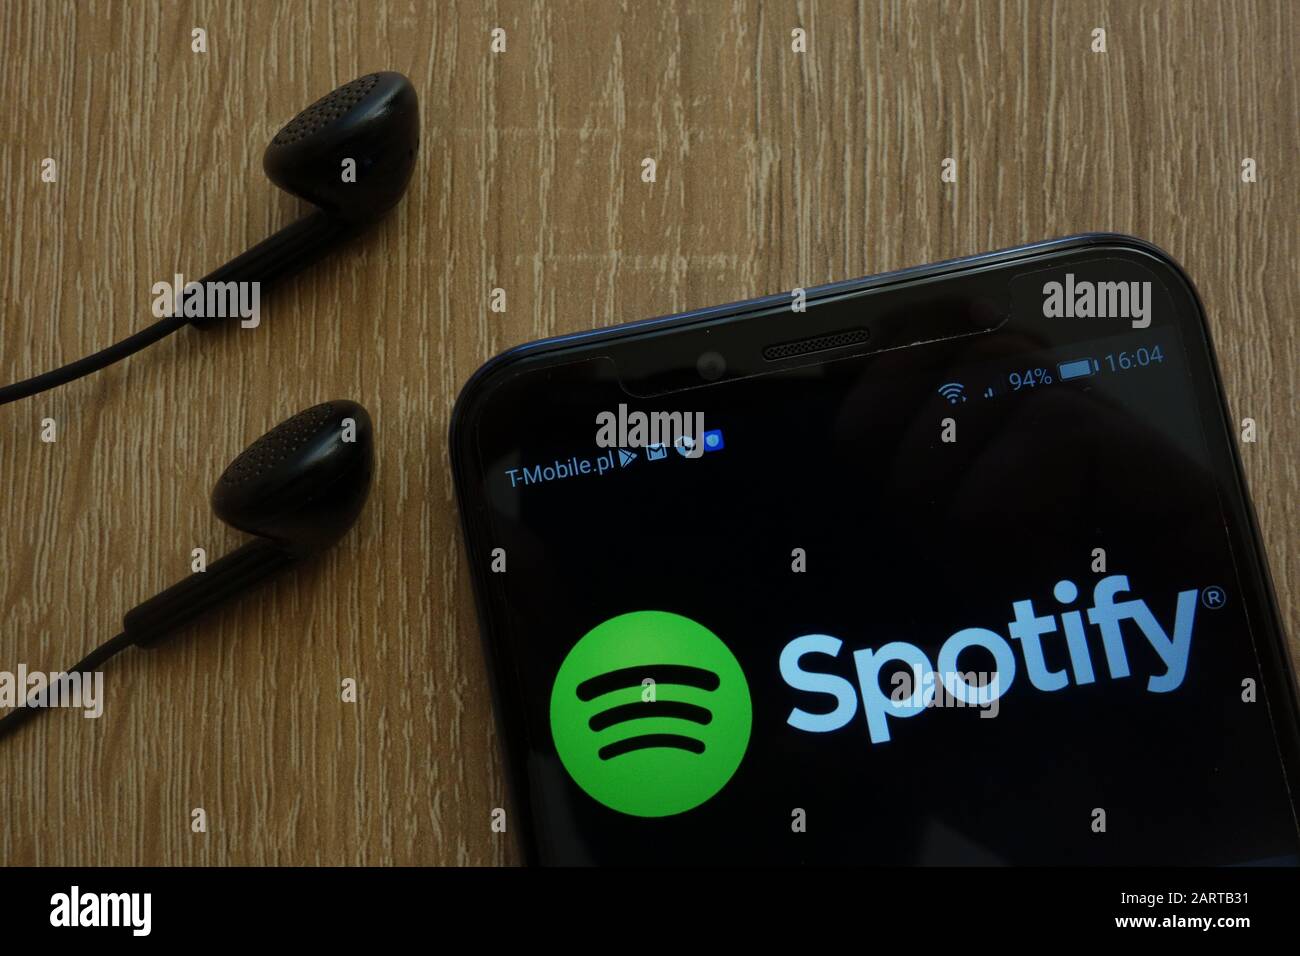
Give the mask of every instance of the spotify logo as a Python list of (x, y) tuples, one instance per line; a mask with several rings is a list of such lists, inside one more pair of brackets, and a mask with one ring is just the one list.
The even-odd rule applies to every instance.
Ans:
[(551, 730), (560, 760), (574, 781), (591, 797), (617, 812), (644, 817), (661, 817), (692, 810), (722, 790), (742, 761), (750, 738), (752, 711), (747, 681), (734, 655), (711, 631), (686, 617), (662, 611), (640, 611), (617, 616), (593, 628), (569, 651), (556, 676), (550, 703)]

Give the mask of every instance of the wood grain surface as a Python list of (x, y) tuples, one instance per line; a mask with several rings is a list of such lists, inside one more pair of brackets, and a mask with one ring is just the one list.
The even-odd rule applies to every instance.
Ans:
[[(106, 715), (95, 721), (65, 710), (46, 715), (0, 746), (0, 864), (480, 864), (518, 861), (513, 835), (491, 832), (490, 813), (508, 802), (449, 474), (446, 434), (453, 400), (470, 373), (498, 350), (528, 340), (1091, 230), (1130, 232), (1163, 246), (1191, 272), (1206, 303), (1233, 414), (1258, 420), (1260, 440), (1242, 450), (1289, 633), (1297, 636), (1298, 320), (1296, 3), (1222, 2), (721, 2), (138, 2), (1, 0), (0, 381), (9, 382), (87, 354), (150, 323), (150, 286), (179, 272), (194, 279), (301, 214), (301, 205), (268, 183), (260, 152), (283, 121), (336, 85), (377, 68), (406, 72), (422, 97), (422, 151), (407, 199), (375, 231), (264, 299), (260, 329), (180, 333), (118, 366), (0, 412), (0, 668), (59, 669), (118, 631), (122, 612), (188, 573), (192, 547), (222, 554), (245, 539), (213, 517), (207, 500), (214, 478), (246, 443), (288, 415), (326, 398), (353, 397), (371, 409), (377, 432), (377, 485), (356, 530), (315, 566), (278, 581), (156, 652), (128, 652), (105, 667)], [(207, 29), (209, 52), (191, 52), (191, 28)], [(340, 682), (355, 677), (360, 701), (341, 703)], [(492, 288), (507, 290), (507, 313), (488, 310)], [(958, 183), (940, 182), (943, 158), (957, 159)], [(1107, 29), (1107, 53), (1090, 52), (1093, 27)], [(807, 30), (808, 53), (791, 52), (792, 28)], [(657, 183), (641, 182), (642, 158), (657, 159)], [(506, 29), (506, 52), (488, 51), (493, 27)], [(41, 182), (43, 158), (57, 159), (58, 182)], [(56, 419), (57, 442), (39, 441), (43, 418)], [(1258, 182), (1241, 182), (1244, 157), (1258, 162)], [(208, 832), (191, 832), (191, 811), (206, 810)]]

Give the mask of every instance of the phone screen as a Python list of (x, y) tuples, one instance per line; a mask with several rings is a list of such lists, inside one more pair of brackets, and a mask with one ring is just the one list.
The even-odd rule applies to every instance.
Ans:
[[(691, 325), (689, 355), (717, 355), (745, 372), (708, 383), (671, 348), (675, 333), (582, 343), (512, 368), (480, 396), (466, 422), (460, 486), (505, 737), (533, 856), (550, 863), (1235, 864), (1297, 862), (1297, 828), (1285, 771), (1294, 716), (1273, 662), (1283, 645), (1237, 476), (1195, 300), (1155, 265), (1094, 253), (985, 269), (978, 288), (1006, 307), (979, 332), (884, 348), (834, 348), (763, 365), (770, 330), (732, 320)], [(894, 300), (879, 290), (779, 318), (790, 342), (811, 329), (872, 329), (875, 317), (899, 313), (916, 329), (968, 297), (959, 277)], [(691, 388), (633, 388), (626, 370), (657, 349), (696, 378)], [(677, 441), (667, 415), (676, 412), (689, 436)]]

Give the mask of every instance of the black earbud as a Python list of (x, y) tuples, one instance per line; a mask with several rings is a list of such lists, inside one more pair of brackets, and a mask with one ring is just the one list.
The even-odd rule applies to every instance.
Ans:
[[(281, 188), (320, 208), (331, 216), (350, 223), (366, 223), (380, 218), (402, 198), (412, 173), (419, 138), (417, 97), (408, 79), (397, 72), (384, 72), (367, 75), (338, 88), (297, 115), (277, 133), (264, 152), (263, 165), (267, 176)], [(355, 182), (344, 181), (344, 166), (349, 161), (355, 164)]]
[[(275, 135), (263, 154), (263, 168), (274, 184), (318, 208), (199, 281), (203, 282), (258, 281), (264, 287), (305, 267), (380, 218), (402, 198), (411, 177), (419, 140), (418, 99), (408, 79), (400, 73), (386, 72), (364, 76), (338, 88), (301, 112)], [(188, 320), (198, 328), (209, 328), (223, 319), (206, 317)], [(345, 160), (356, 165), (345, 179)]]
[[(313, 407), (283, 422), (246, 449), (224, 471), (211, 494), (214, 511), (225, 522), (257, 537), (125, 614), (123, 631), (62, 672), (68, 674), (91, 672), (128, 646), (152, 646), (211, 610), (338, 542), (353, 525), (369, 496), (374, 458), (372, 423), (366, 409), (353, 401), (331, 401)], [(46, 706), (38, 695), (0, 718), (0, 738), (5, 738)]]
[(367, 500), (373, 468), (373, 437), (370, 417), (362, 406), (352, 401), (334, 401), (317, 405), (285, 421), (253, 443), (230, 464), (218, 480), (212, 494), (213, 510), (224, 522), (257, 538), (133, 609), (124, 616), (124, 633), (130, 643), (149, 647), (207, 611), (303, 559), (334, 545), (351, 528)]
[[(419, 100), (409, 80), (398, 72), (378, 72), (351, 81), (309, 106), (278, 131), (264, 152), (263, 169), (276, 185), (314, 205), (316, 209), (197, 281), (208, 287), (208, 283), (259, 282), (262, 292), (279, 280), (300, 271), (383, 216), (402, 199), (411, 178), (419, 139)], [(222, 316), (167, 316), (116, 344), (54, 370), (0, 388), (0, 405), (42, 392), (91, 373), (139, 351), (188, 324), (206, 330), (224, 321)]]

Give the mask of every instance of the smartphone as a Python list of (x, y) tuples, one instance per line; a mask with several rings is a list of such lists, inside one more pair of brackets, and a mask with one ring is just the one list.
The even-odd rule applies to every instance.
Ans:
[(529, 861), (550, 864), (1295, 864), (1300, 861), (1296, 784), (1300, 774), (1296, 684), (1201, 304), (1189, 276), (1163, 251), (1130, 236), (1086, 235), (524, 345), (489, 361), (464, 387), (452, 416), (451, 453), (463, 529), (512, 784), (512, 817)]

